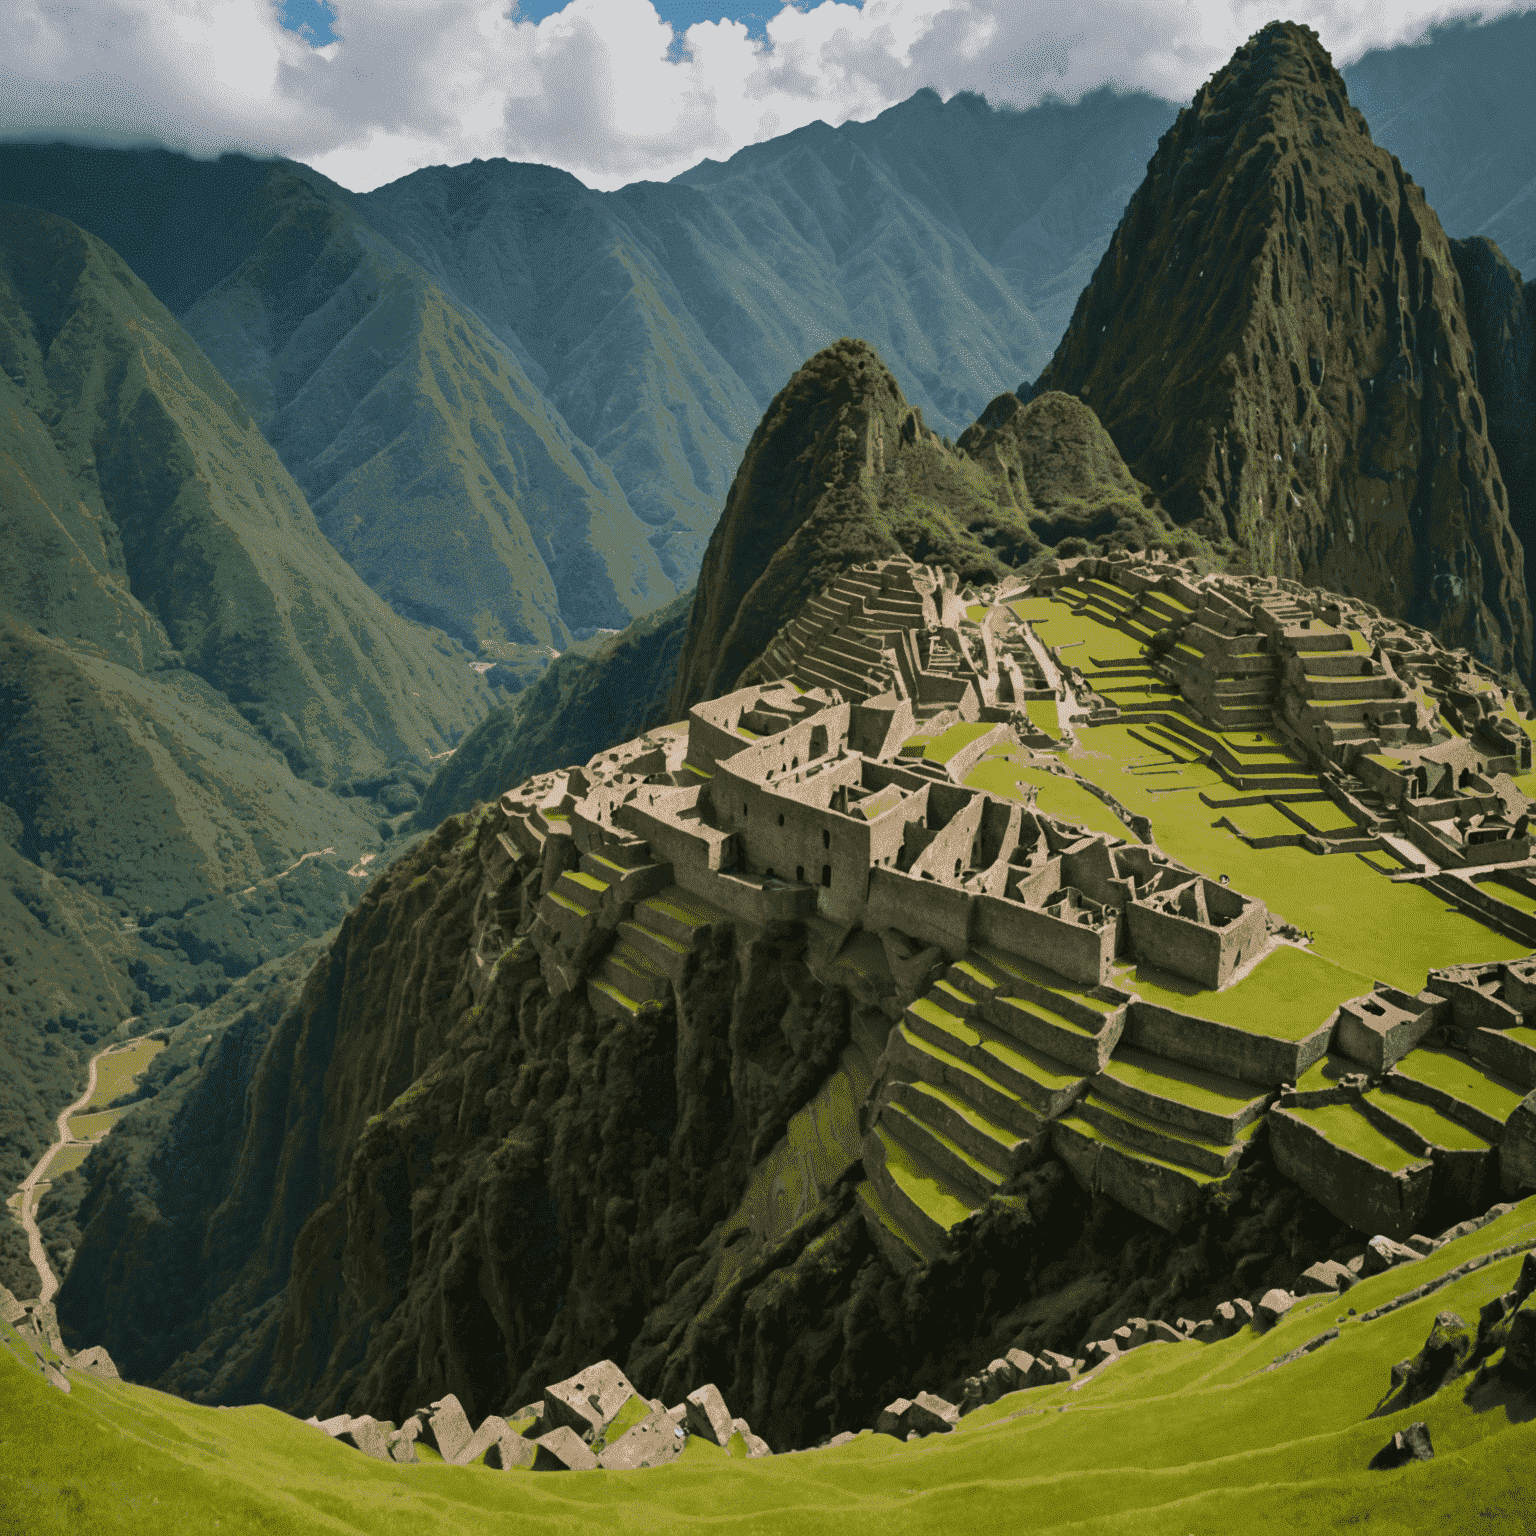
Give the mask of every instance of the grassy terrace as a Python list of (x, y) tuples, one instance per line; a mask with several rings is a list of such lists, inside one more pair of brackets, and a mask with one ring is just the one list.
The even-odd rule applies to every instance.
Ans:
[(1026, 713), (1031, 723), (1039, 730), (1059, 740), (1061, 733), (1057, 707), (1055, 700), (1041, 699), (1030, 699), (1025, 701)]
[[(961, 722), (949, 726), (936, 737), (928, 737), (922, 755), (926, 760), (942, 765), (948, 763), (955, 754), (971, 743), (994, 729), (994, 724), (987, 722), (967, 723)], [(913, 738), (901, 748), (906, 754), (907, 748), (923, 738)]]
[(888, 1132), (883, 1123), (876, 1126), (876, 1133), (883, 1146), (887, 1169), (894, 1180), (920, 1210), (944, 1227), (951, 1228), (971, 1215), (974, 1207), (951, 1192), (947, 1183), (927, 1161), (920, 1158)]
[(1264, 957), (1253, 970), (1219, 993), (1200, 988), (1195, 983), (1143, 964), (1119, 976), (1119, 983), (1149, 1002), (1245, 1030), (1292, 1041), (1304, 1038), (1322, 1025), (1339, 1003), (1372, 990), (1370, 979), (1293, 945), (1281, 944)]
[(1471, 1105), (1501, 1120), (1506, 1120), (1524, 1096), (1520, 1091), (1471, 1060), (1454, 1052), (1430, 1046), (1420, 1046), (1397, 1064), (1397, 1071), (1409, 1079), (1441, 1090), (1460, 1102)]
[(1424, 1159), (1401, 1146), (1371, 1124), (1356, 1106), (1348, 1103), (1286, 1110), (1322, 1133), (1328, 1141), (1389, 1172), (1395, 1172)]
[[(1417, 1352), (1441, 1308), (1469, 1318), (1514, 1283), (1522, 1258), (1504, 1258), (1367, 1324), (1360, 1315), (1483, 1252), (1536, 1237), (1536, 1201), (1527, 1200), (1505, 1217), (1418, 1262), (1360, 1282), (1347, 1297), (1306, 1298), (1268, 1335), (1246, 1330), (1219, 1344), (1148, 1344), (1089, 1379), (1009, 1395), (967, 1417), (956, 1433), (907, 1444), (872, 1434), (834, 1450), (744, 1462), (694, 1439), (677, 1465), (642, 1472), (550, 1475), (371, 1462), (286, 1414), (259, 1404), (219, 1411), (145, 1388), (76, 1374), (66, 1398), (0, 1347), (0, 1397), (10, 1409), (0, 1433), (0, 1508), (22, 1512), (30, 1536), (88, 1536), (109, 1531), (246, 1533), (470, 1536), (493, 1529), (545, 1532), (725, 1531), (896, 1536), (933, 1530), (1071, 1532), (1076, 1536), (1215, 1536), (1237, 1531), (1302, 1536), (1360, 1528), (1389, 1533), (1474, 1529), (1491, 1534), (1529, 1531), (1529, 1420), (1497, 1395), (1467, 1401), (1460, 1383), (1395, 1416), (1367, 1417), (1387, 1386), (1387, 1364)], [(1437, 1457), (1388, 1474), (1366, 1470), (1371, 1456), (1412, 1418), (1425, 1420)], [(1262, 1368), (1333, 1326), (1335, 1341), (1272, 1372)], [(24, 1457), (5, 1426), (25, 1424)]]
[(1199, 1109), (1222, 1115), (1236, 1113), (1260, 1095), (1250, 1086), (1176, 1062), (1131, 1052), (1123, 1047), (1106, 1065), (1103, 1073), (1131, 1087)]
[[(1105, 788), (1130, 812), (1151, 817), (1159, 847), (1180, 862), (1212, 875), (1227, 873), (1236, 889), (1264, 900), (1272, 911), (1313, 934), (1315, 952), (1364, 978), (1379, 978), (1415, 993), (1423, 984), (1426, 970), (1460, 963), (1518, 958), (1529, 947), (1501, 935), (1416, 885), (1392, 885), (1364, 861), (1349, 854), (1315, 855), (1299, 846), (1254, 850), (1217, 821), (1227, 812), (1200, 803), (1200, 789), (1217, 799), (1233, 797), (1230, 787), (1213, 768), (1157, 751), (1147, 729), (1114, 723), (1080, 729), (1080, 744), (1065, 755), (1073, 770)], [(1124, 664), (1133, 645), (1122, 633), (1050, 598), (1029, 598), (1012, 605), (1048, 645), (1074, 646), (1063, 655), (1092, 679), (1097, 666), (1112, 660)], [(1272, 758), (1280, 738), (1263, 730), (1212, 732), (1199, 728), (1203, 736), (1219, 736), (1247, 762), (1249, 747)], [(1320, 1023), (1338, 997), (1324, 1008), (1325, 988), (1316, 1017)], [(1368, 982), (1356, 987), (1354, 995), (1369, 989)], [(1520, 722), (1535, 733), (1536, 722)], [(1298, 761), (1298, 775), (1309, 771)]]
[(1031, 785), (1036, 791), (1035, 803), (1040, 812), (1069, 819), (1091, 829), (1122, 838), (1131, 837), (1130, 830), (1106, 804), (1083, 785), (1070, 778), (1022, 763), (1007, 754), (984, 757), (964, 779), (966, 785), (1022, 801), (1027, 797), (1019, 792), (1018, 785)]
[(76, 1139), (86, 1140), (110, 1129), (128, 1110), (129, 1105), (116, 1110), (77, 1114), (71, 1117), (69, 1124), (70, 1135)]
[(1089, 989), (1020, 956), (1008, 955), (994, 960), (985, 949), (978, 952), (986, 971), (968, 959), (959, 962), (957, 969), (982, 981), (987, 981), (986, 970), (1003, 976), (1026, 980), (1101, 1013), (1111, 1012), (1118, 1004), (1108, 1000), (1091, 996)]
[(1488, 1141), (1430, 1106), (1378, 1088), (1366, 1092), (1365, 1099), (1377, 1108), (1416, 1131), (1434, 1146), (1454, 1150), (1487, 1151), (1491, 1145)]

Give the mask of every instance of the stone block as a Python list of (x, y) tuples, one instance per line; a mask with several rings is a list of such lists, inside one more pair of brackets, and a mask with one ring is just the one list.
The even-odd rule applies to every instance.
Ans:
[(1187, 1337), (1186, 1332), (1176, 1325), (1162, 1320), (1155, 1320), (1148, 1325), (1147, 1342), (1161, 1341), (1172, 1342), (1183, 1342)]
[(343, 1413), (329, 1418), (323, 1421), (317, 1421), (317, 1427), (334, 1438), (347, 1428), (351, 1421), (351, 1415)]
[(827, 1448), (834, 1448), (851, 1442), (855, 1437), (851, 1431), (842, 1431), (832, 1437), (827, 1444)]
[(1523, 1307), (1515, 1315), (1510, 1324), (1505, 1346), (1504, 1363), (1507, 1372), (1529, 1385), (1536, 1385), (1536, 1311)]
[(534, 1441), (535, 1453), (532, 1471), (593, 1470), (599, 1466), (598, 1459), (577, 1431), (566, 1424), (544, 1433)]
[(104, 1346), (96, 1345), (74, 1354), (70, 1362), (73, 1366), (90, 1371), (94, 1374), (109, 1379), (120, 1379), (118, 1370)]
[(1303, 1271), (1296, 1283), (1296, 1295), (1303, 1296), (1342, 1291), (1354, 1283), (1355, 1278), (1345, 1266), (1331, 1260), (1322, 1260)]
[(1020, 1377), (1017, 1368), (1005, 1358), (999, 1357), (990, 1362), (982, 1374), (984, 1400), (989, 1403), (1016, 1389)]
[[(765, 1440), (755, 1434), (746, 1436), (748, 1447), (748, 1458), (771, 1456), (773, 1452)], [(865, 1430), (860, 1433), (870, 1433), (871, 1431)]]
[(601, 1452), (597, 1459), (598, 1465), (611, 1470), (631, 1470), (668, 1464), (679, 1455), (686, 1441), (686, 1432), (664, 1411), (656, 1411), (632, 1427)]
[(905, 1415), (905, 1423), (909, 1432), (914, 1430), (921, 1435), (951, 1432), (959, 1419), (958, 1406), (932, 1393), (923, 1390), (913, 1399)]
[(445, 1462), (456, 1463), (460, 1454), (471, 1438), (473, 1430), (456, 1395), (449, 1394), (430, 1405), (430, 1409), (417, 1413), (422, 1425), (418, 1439), (438, 1452)]
[(370, 1416), (365, 1415), (353, 1418), (348, 1426), (336, 1437), (340, 1442), (350, 1445), (365, 1454), (380, 1460), (391, 1460), (386, 1435), (377, 1421)]
[(1191, 1334), (1192, 1338), (1197, 1342), (1206, 1343), (1214, 1342), (1228, 1335), (1222, 1332), (1219, 1320), (1213, 1318), (1202, 1320), (1196, 1324)]
[(1238, 1297), (1231, 1302), (1239, 1328), (1252, 1323), (1254, 1318), (1254, 1306), (1244, 1298)]
[(1076, 1361), (1057, 1352), (1044, 1351), (1037, 1357), (1032, 1372), (1040, 1372), (1038, 1380), (1027, 1384), (1034, 1385), (1049, 1382), (1060, 1382), (1069, 1379), (1080, 1366)]
[(1112, 1338), (1090, 1342), (1085, 1349), (1085, 1357), (1090, 1368), (1104, 1363), (1118, 1356), (1121, 1352), (1117, 1341)]
[(600, 1434), (632, 1396), (638, 1395), (633, 1385), (614, 1362), (604, 1359), (559, 1383), (546, 1387), (544, 1398), (544, 1422), (549, 1430), (565, 1426), (588, 1440)]
[(1279, 1288), (1273, 1288), (1264, 1294), (1255, 1308), (1255, 1325), (1266, 1331), (1278, 1323), (1295, 1303), (1296, 1297), (1289, 1292)]
[(1028, 1380), (1031, 1371), (1035, 1364), (1035, 1356), (1015, 1346), (1007, 1351), (1004, 1358), (1013, 1368), (1016, 1373), (1015, 1386), (1022, 1387), (1035, 1384)]
[(1404, 1465), (1411, 1460), (1428, 1460), (1433, 1458), (1434, 1453), (1428, 1428), (1422, 1421), (1416, 1421), (1403, 1430), (1395, 1433), (1392, 1438), (1372, 1459), (1368, 1465), (1373, 1470), (1393, 1469)]
[(732, 1417), (717, 1387), (709, 1383), (691, 1393), (686, 1398), (686, 1430), (722, 1447), (726, 1445), (732, 1432)]
[(403, 1428), (386, 1434), (386, 1446), (390, 1460), (398, 1464), (417, 1464), (419, 1460), (415, 1447), (415, 1437)]
[(908, 1431), (905, 1425), (905, 1416), (911, 1405), (911, 1400), (901, 1397), (887, 1405), (878, 1416), (874, 1427), (876, 1432), (889, 1435), (904, 1441), (908, 1436)]
[(1441, 1241), (1424, 1235), (1415, 1233), (1406, 1238), (1404, 1246), (1412, 1249), (1421, 1256), (1426, 1256), (1434, 1251), (1441, 1245)]
[(501, 1416), (489, 1415), (452, 1459), (454, 1465), (471, 1465), (484, 1458), (486, 1465), (508, 1470), (515, 1467), (532, 1465), (535, 1455), (532, 1443), (521, 1436)]
[(665, 1411), (676, 1425), (682, 1426), (687, 1416), (687, 1403), (680, 1403)]
[(1422, 1256), (1417, 1251), (1378, 1233), (1368, 1241), (1364, 1258), (1363, 1271), (1364, 1276), (1372, 1276), (1403, 1263), (1418, 1260)]
[(1536, 1189), (1536, 1090), (1532, 1090), (1508, 1117), (1499, 1150), (1501, 1192), (1510, 1197)]

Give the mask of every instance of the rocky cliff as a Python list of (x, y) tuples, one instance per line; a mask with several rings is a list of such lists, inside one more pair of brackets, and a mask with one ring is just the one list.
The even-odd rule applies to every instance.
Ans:
[(1314, 32), (1277, 21), (1256, 34), (1198, 93), (1163, 139), (1052, 360), (1034, 387), (1074, 393), (1093, 406), (1134, 473), (1155, 491), (1179, 523), (1237, 539), (1261, 569), (1365, 597), (1506, 669), (1531, 667), (1531, 616), (1507, 486), (1489, 437), (1488, 408), (1478, 386), (1463, 286), (1440, 222), (1398, 160), (1376, 145)]

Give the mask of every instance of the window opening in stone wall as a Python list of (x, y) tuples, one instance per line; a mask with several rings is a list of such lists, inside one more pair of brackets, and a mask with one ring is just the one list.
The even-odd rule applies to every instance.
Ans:
[(825, 829), (822, 831), (823, 847), (825, 849), (830, 847), (830, 832)]
[(783, 813), (780, 813), (778, 817), (778, 824), (781, 828), (785, 823), (785, 818)]
[(796, 866), (796, 880), (803, 883), (804, 881), (804, 866)]
[(832, 883), (831, 865), (827, 864), (822, 866), (821, 883), (823, 887), (830, 888)]

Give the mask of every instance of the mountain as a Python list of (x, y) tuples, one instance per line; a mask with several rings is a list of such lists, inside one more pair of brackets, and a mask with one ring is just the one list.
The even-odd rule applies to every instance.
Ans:
[(1155, 489), (1178, 524), (1229, 535), (1250, 550), (1259, 570), (1348, 590), (1470, 649), (1503, 669), (1531, 670), (1531, 617), (1520, 544), (1492, 449), (1463, 294), (1449, 242), (1421, 192), (1396, 159), (1375, 144), (1314, 32), (1277, 22), (1255, 35), (1198, 93), (1162, 141), (1050, 364), (1032, 387), (1075, 393), (1092, 405), (1137, 477)]
[(1377, 141), (1391, 148), (1422, 189), (1446, 230), (1462, 237), (1482, 237), (1494, 241), (1517, 270), (1536, 274), (1536, 124), (1529, 109), (1529, 79), (1536, 56), (1536, 10), (1526, 10), (1482, 23), (1462, 20), (1431, 28), (1413, 45), (1370, 51), (1343, 71), (1353, 105), (1364, 114)]
[[(928, 429), (872, 346), (844, 339), (810, 359), (777, 396), (749, 445), (704, 560), (667, 713), (679, 719), (699, 700), (727, 692), (783, 625), (846, 566), (899, 552), (955, 570), (964, 581), (997, 581), (1006, 571), (1051, 554), (1058, 541), (1089, 534), (1116, 548), (1176, 547), (1180, 538), (1148, 489), (1135, 483), (1107, 435), (1081, 403), (1053, 393), (1024, 408), (1011, 392), (998, 396), (955, 446)], [(1211, 549), (1198, 535), (1186, 535), (1184, 554)]]
[(0, 856), (5, 868), (0, 916), (8, 998), (0, 1017), (0, 1176), (15, 1181), (42, 1148), (90, 1044), (111, 1036), (131, 1014), (153, 1019), (178, 1006), (188, 1013), (278, 948), (334, 925), (358, 894), (357, 860), (380, 850), (380, 817), (414, 805), (432, 756), (443, 754), (484, 715), (492, 696), (460, 646), (393, 613), (326, 541), (302, 495), (236, 395), (185, 331), (109, 247), (60, 217), (12, 205), (0, 209)]

